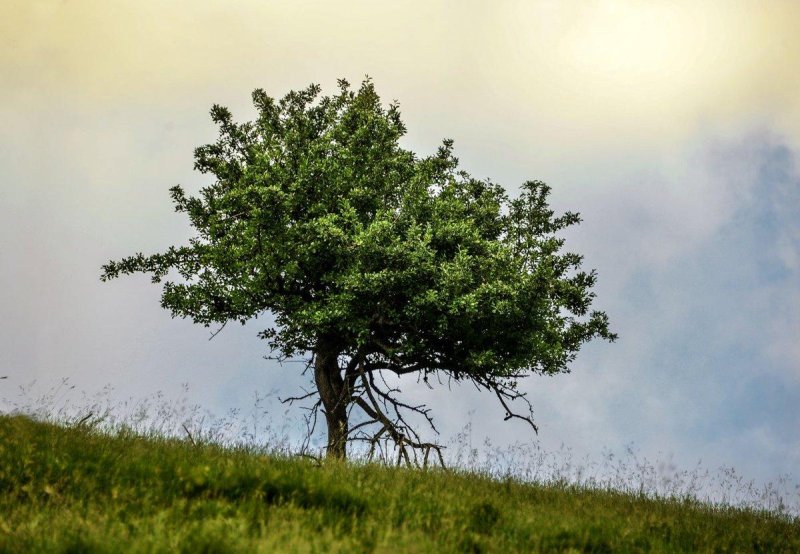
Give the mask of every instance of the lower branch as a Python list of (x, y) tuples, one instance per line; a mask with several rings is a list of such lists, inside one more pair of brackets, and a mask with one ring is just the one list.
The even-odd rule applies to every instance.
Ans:
[[(504, 420), (519, 419), (530, 425), (536, 434), (538, 434), (538, 428), (533, 419), (533, 407), (526, 394), (519, 392), (515, 389), (501, 381), (488, 377), (473, 377), (472, 379), (476, 386), (481, 387), (495, 394), (506, 413)], [(509, 405), (518, 400), (522, 401), (527, 408), (527, 414), (515, 412)]]
[[(370, 443), (368, 456), (371, 460), (377, 448), (383, 438), (392, 442), (397, 453), (397, 462), (427, 468), (431, 452), (435, 452), (441, 467), (445, 466), (441, 450), (445, 447), (437, 443), (423, 441), (420, 436), (406, 420), (406, 414), (415, 414), (423, 416), (435, 432), (429, 410), (423, 405), (409, 405), (392, 396), (391, 391), (382, 390), (375, 382), (372, 373), (366, 373), (362, 365), (358, 367), (360, 384), (359, 394), (352, 399), (370, 419), (353, 428), (360, 430), (351, 440), (362, 440)], [(375, 432), (369, 434), (365, 429), (371, 424), (379, 425)]]

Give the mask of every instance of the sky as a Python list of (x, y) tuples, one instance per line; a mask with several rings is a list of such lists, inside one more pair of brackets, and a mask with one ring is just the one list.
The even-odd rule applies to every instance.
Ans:
[[(408, 131), (403, 144), (421, 155), (432, 153), (444, 138), (452, 138), (464, 170), (504, 185), (512, 196), (524, 180), (542, 179), (553, 187), (552, 204), (557, 211), (580, 211), (584, 222), (567, 233), (567, 249), (585, 254), (585, 267), (598, 269), (596, 307), (607, 312), (619, 342), (587, 344), (566, 376), (528, 379), (521, 385), (533, 401), (541, 445), (589, 455), (633, 445), (648, 457), (735, 468), (746, 477), (767, 481), (800, 468), (800, 72), (800, 3), (789, 1), (511, 1), (199, 1), (4, 0), (0, 5), (0, 333), (0, 406), (9, 409), (21, 386), (45, 389), (64, 379), (88, 394), (109, 385), (120, 399), (162, 393), (167, 399), (180, 396), (186, 383), (192, 400), (218, 414), (252, 406), (254, 392), (290, 395), (306, 382), (295, 366), (276, 366), (257, 337), (258, 323), (226, 329), (209, 342), (209, 330), (171, 317), (159, 307), (160, 290), (144, 276), (100, 283), (101, 264), (140, 251), (150, 253), (187, 241), (192, 229), (169, 201), (168, 188), (178, 183), (195, 192), (209, 179), (193, 171), (193, 149), (217, 136), (207, 112), (215, 102), (229, 107), (240, 121), (253, 117), (250, 92), (259, 87), (276, 97), (316, 82), (331, 94), (339, 77), (356, 83), (369, 74), (384, 101), (398, 100)], [(466, 389), (429, 391), (409, 381), (404, 391), (433, 405), (443, 436), (453, 435), (471, 420), (476, 442), (486, 436), (499, 445), (533, 440), (524, 424), (504, 423), (502, 410), (490, 399)]]

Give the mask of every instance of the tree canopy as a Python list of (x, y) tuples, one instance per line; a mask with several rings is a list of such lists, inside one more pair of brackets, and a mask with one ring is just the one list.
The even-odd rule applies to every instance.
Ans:
[(529, 375), (566, 373), (582, 344), (596, 337), (614, 340), (605, 312), (591, 311), (596, 272), (581, 271), (581, 255), (561, 252), (564, 241), (557, 232), (581, 221), (577, 213), (556, 216), (548, 205), (549, 186), (539, 181), (525, 182), (514, 199), (494, 182), (474, 178), (460, 169), (449, 139), (431, 156), (419, 157), (399, 144), (406, 131), (396, 102), (384, 107), (369, 78), (356, 90), (340, 79), (338, 94), (321, 97), (318, 84), (276, 100), (259, 89), (251, 95), (258, 115), (252, 122), (236, 123), (229, 110), (215, 104), (210, 115), (219, 127), (219, 139), (195, 150), (195, 169), (214, 176), (214, 182), (191, 197), (178, 185), (169, 190), (177, 212), (186, 213), (197, 234), (187, 244), (146, 256), (140, 253), (103, 266), (102, 280), (143, 271), (163, 286), (161, 304), (173, 314), (207, 326), (272, 314), (274, 322), (259, 335), (282, 357), (307, 357), (315, 377), (314, 408), (321, 407), (327, 420), (329, 456), (345, 457), (348, 440), (366, 440), (373, 448), (388, 439), (403, 459), (440, 451), (437, 443), (424, 441), (407, 414), (417, 412), (433, 423), (427, 407), (405, 402), (379, 378), (385, 372), (419, 375), (423, 379), (470, 381), (494, 394), (503, 406), (506, 418), (519, 417), (534, 425), (529, 413), (512, 411), (514, 400), (526, 400), (518, 388), (519, 378)]

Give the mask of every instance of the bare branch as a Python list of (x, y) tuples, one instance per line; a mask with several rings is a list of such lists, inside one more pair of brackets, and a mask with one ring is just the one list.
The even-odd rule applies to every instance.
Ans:
[[(536, 434), (538, 434), (538, 427), (533, 420), (533, 408), (531, 403), (525, 393), (520, 393), (510, 386), (498, 380), (488, 377), (472, 377), (473, 382), (478, 388), (482, 387), (487, 390), (494, 392), (500, 402), (506, 413), (504, 420), (519, 419), (529, 424)], [(518, 400), (523, 401), (527, 408), (528, 415), (524, 415), (516, 412), (511, 408), (510, 404)]]
[(315, 390), (308, 392), (301, 396), (289, 397), (283, 399), (279, 399), (281, 403), (286, 404), (293, 404), (294, 402), (301, 401), (306, 399), (317, 395), (319, 393)]
[[(390, 393), (398, 389), (388, 388), (389, 392), (382, 390), (375, 382), (374, 375), (365, 371), (363, 363), (358, 366), (360, 380), (363, 386), (363, 394), (351, 398), (366, 414), (371, 419), (356, 426), (353, 430), (361, 431), (353, 440), (365, 440), (371, 445), (368, 456), (371, 460), (376, 448), (381, 448), (380, 440), (386, 435), (393, 442), (397, 457), (397, 463), (420, 466), (417, 451), (423, 454), (423, 467), (427, 467), (429, 455), (432, 450), (436, 452), (443, 468), (444, 460), (440, 450), (445, 447), (435, 443), (424, 442), (416, 431), (406, 420), (403, 411), (423, 415), (435, 432), (436, 430), (428, 409), (423, 405), (415, 406), (401, 402)], [(372, 424), (379, 424), (380, 428), (371, 437), (362, 430)], [(394, 412), (394, 418), (390, 418), (386, 413), (389, 408)]]
[(226, 327), (227, 323), (227, 321), (221, 325), (219, 329), (212, 333), (208, 340), (210, 340), (209, 341), (213, 339)]

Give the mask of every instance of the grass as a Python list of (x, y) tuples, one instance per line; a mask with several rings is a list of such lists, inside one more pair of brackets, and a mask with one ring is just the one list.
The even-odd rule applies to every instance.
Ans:
[(422, 471), (371, 464), (315, 463), (307, 459), (260, 454), (251, 450), (120, 431), (110, 435), (87, 427), (38, 422), (23, 416), (0, 416), (0, 552), (567, 552), (800, 552), (800, 521), (769, 512), (708, 506), (691, 500), (669, 500), (568, 485), (537, 485), (510, 479), (499, 480), (464, 472), (436, 470)]

